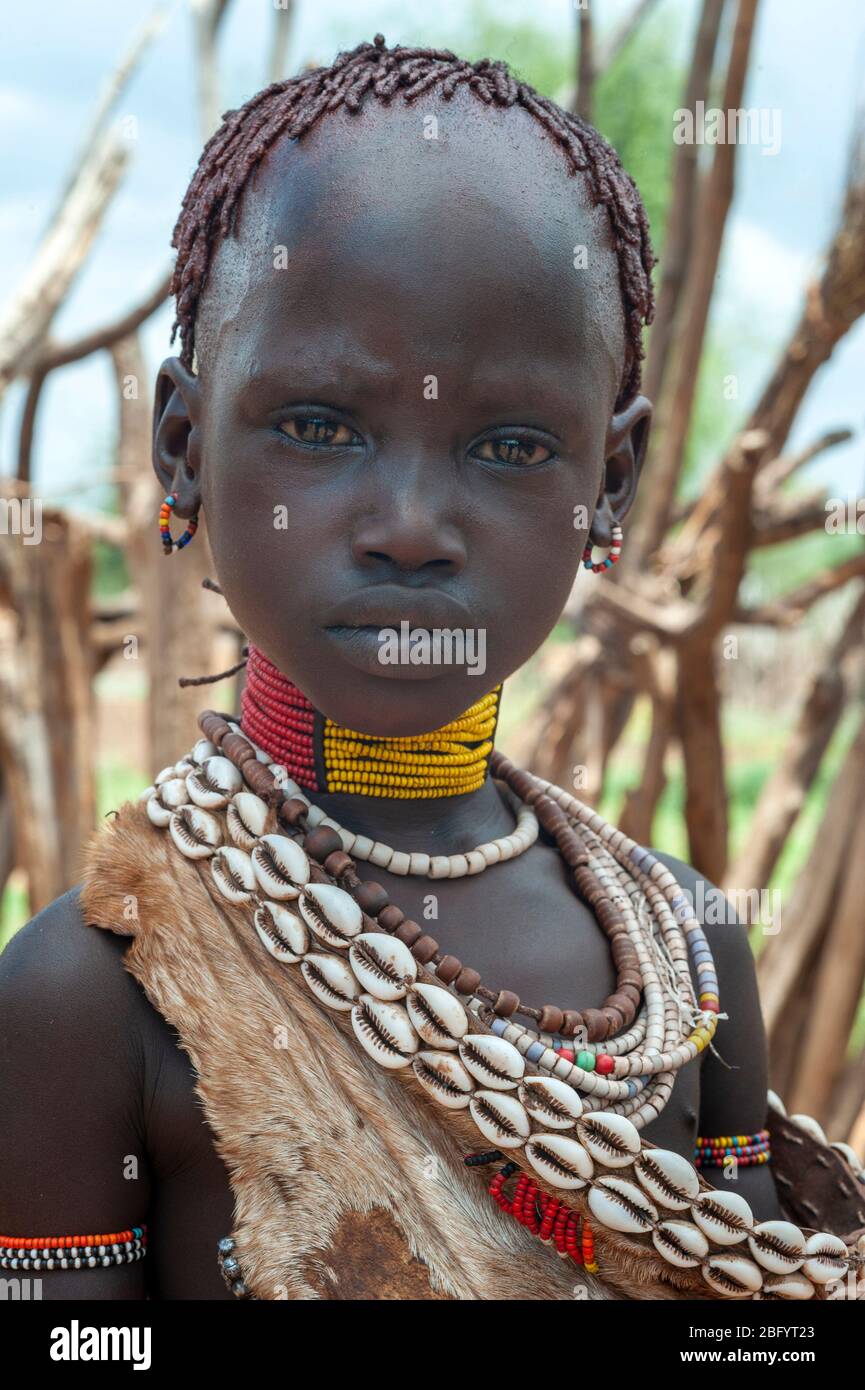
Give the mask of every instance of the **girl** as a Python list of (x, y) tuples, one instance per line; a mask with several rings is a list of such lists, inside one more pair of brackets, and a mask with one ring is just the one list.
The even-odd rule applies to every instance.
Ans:
[[(155, 394), (154, 465), (165, 494), (160, 527), (167, 551), (186, 545), (204, 513), (221, 589), (249, 644), (241, 711), (203, 714), (179, 760), (106, 826), (90, 848), (82, 887), (59, 899), (15, 938), (2, 963), (8, 1049), (0, 1127), (6, 1146), (1, 1205), (4, 1257), (52, 1260), (45, 1297), (480, 1298), (740, 1297), (783, 1285), (787, 1296), (822, 1296), (858, 1256), (842, 1236), (865, 1223), (848, 1160), (767, 1106), (767, 1060), (752, 955), (740, 924), (703, 929), (692, 912), (698, 877), (685, 864), (633, 844), (571, 797), (516, 769), (493, 748), (502, 684), (547, 638), (594, 545), (615, 561), (644, 460), (651, 408), (640, 392), (641, 328), (652, 319), (652, 254), (644, 209), (633, 183), (598, 133), (489, 60), (469, 65), (448, 52), (386, 47), (380, 35), (324, 68), (269, 88), (229, 115), (204, 151), (175, 228), (178, 355), (162, 364)], [(823, 1196), (777, 1184), (770, 1139), (824, 1175)], [(189, 523), (172, 541), (172, 515)]]

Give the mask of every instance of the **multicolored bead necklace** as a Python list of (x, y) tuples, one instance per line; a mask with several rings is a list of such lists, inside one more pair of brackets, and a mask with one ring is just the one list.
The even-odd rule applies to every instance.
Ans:
[[(479, 976), (454, 956), (439, 951), (438, 942), (385, 907), (382, 924), (404, 942), (424, 965), (431, 961), (442, 981), (473, 997), (478, 1017), (499, 1036), (516, 1047), (528, 1060), (581, 1092), (587, 1109), (615, 1110), (642, 1126), (655, 1118), (670, 1097), (675, 1072), (711, 1044), (720, 1008), (717, 979), (708, 942), (674, 876), (654, 857), (563, 790), (519, 770), (497, 750), (489, 753), (489, 772), (503, 782), (517, 802), (534, 811), (569, 866), (577, 894), (587, 903), (609, 939), (617, 971), (616, 989), (598, 1008), (575, 1010), (548, 1004), (539, 1008), (522, 1002), (513, 991), (483, 987)], [(302, 806), (307, 826), (335, 831), (345, 853), (358, 855), (358, 839), (311, 804), (294, 779), (286, 786), (286, 766), (274, 761), (269, 769), (288, 800)], [(272, 717), (263, 747), (256, 743), (245, 708), (238, 731), (250, 739), (259, 761), (268, 762), (279, 743), (280, 729)], [(257, 675), (264, 669), (273, 691), (286, 679), (258, 652), (249, 651), (253, 693), (258, 691)], [(688, 964), (689, 955), (702, 989), (695, 1000)], [(374, 863), (388, 868), (388, 858), (371, 856)], [(516, 1023), (515, 1013), (532, 1020), (528, 1025)], [(690, 1014), (692, 1025), (683, 1032), (680, 1023)], [(583, 1043), (578, 1049), (567, 1045), (576, 1035)], [(303, 764), (294, 763), (301, 779), (304, 775)], [(294, 686), (286, 697), (297, 703)]]
[[(531, 804), (568, 866), (576, 893), (588, 903), (610, 941), (618, 973), (616, 992), (597, 1009), (568, 1010), (549, 1004), (539, 1008), (522, 1002), (512, 990), (485, 988), (478, 973), (439, 948), (439, 943), (392, 904), (381, 885), (359, 880), (339, 834), (322, 814), (313, 819), (307, 798), (284, 791), (285, 771), (232, 720), (209, 711), (198, 720), (205, 737), (182, 766), (190, 770), (183, 779), (167, 768), (146, 797), (148, 814), (155, 825), (174, 826), (176, 843), (183, 851), (188, 831), (197, 835), (198, 808), (230, 803), (240, 843), (253, 844), (271, 804), (288, 831), (304, 830), (307, 849), (378, 924), (442, 981), (469, 999), (469, 1009), (516, 1054), (580, 1094), (583, 1109), (619, 1113), (640, 1128), (660, 1114), (670, 1096), (676, 1072), (710, 1044), (719, 1016), (717, 981), (707, 940), (674, 876), (660, 861), (562, 790), (522, 772), (496, 751), (489, 766), (524, 803)], [(587, 1039), (574, 1061), (556, 1051), (547, 1040), (551, 1032)], [(541, 1034), (512, 1021), (517, 1012), (536, 1022)], [(695, 998), (688, 962), (689, 953), (702, 990)], [(234, 805), (244, 779), (251, 793)], [(194, 806), (173, 803), (184, 796), (191, 797)], [(209, 772), (203, 777), (194, 767), (205, 764)]]
[[(589, 1220), (568, 1207), (559, 1199), (541, 1189), (536, 1181), (521, 1171), (516, 1163), (508, 1162), (501, 1167), (489, 1184), (488, 1191), (498, 1206), (546, 1244), (552, 1244), (563, 1259), (569, 1257), (592, 1274), (597, 1274), (598, 1268), (594, 1258), (594, 1238)], [(495, 1163), (504, 1157), (499, 1150), (466, 1155), (464, 1161), (467, 1167), (474, 1167)], [(510, 1177), (520, 1173), (510, 1198), (504, 1190)]]
[[(859, 1271), (865, 1253), (831, 1233), (799, 1227), (787, 1220), (757, 1221), (744, 1196), (708, 1186), (688, 1158), (644, 1141), (638, 1130), (663, 1110), (677, 1072), (700, 1051), (699, 1031), (711, 1038), (719, 1017), (717, 1009), (699, 1006), (689, 972), (689, 938), (704, 940), (682, 889), (663, 864), (569, 795), (493, 756), (490, 770), (532, 804), (571, 872), (574, 886), (596, 909), (607, 902), (620, 919), (609, 934), (634, 941), (639, 1012), (621, 1037), (614, 1006), (581, 1014), (614, 1064), (606, 1075), (578, 1068), (546, 1047), (532, 1067), (535, 1042), (526, 1028), (511, 1041), (484, 1022), (491, 1013), (508, 1030), (513, 1013), (535, 1014), (511, 991), (483, 991), (478, 976), (403, 914), (380, 883), (361, 880), (336, 831), (321, 819), (312, 826), (308, 799), (284, 791), (282, 768), (229, 717), (208, 710), (198, 718), (203, 738), (140, 794), (146, 815), (186, 859), (194, 860), (226, 907), (242, 908), (252, 939), (298, 978), (323, 1008), (341, 1016), (364, 1056), (451, 1112), (462, 1110), (486, 1142), (520, 1168), (522, 1181), (511, 1197), (504, 1189), (511, 1170), (494, 1178), (494, 1198), (529, 1230), (553, 1241), (565, 1257), (585, 1258), (582, 1229), (567, 1212), (633, 1241), (633, 1253), (663, 1259), (685, 1282), (723, 1297), (827, 1297), (826, 1287)], [(235, 1294), (245, 1291), (232, 1238), (219, 1246)], [(701, 990), (718, 999), (710, 954), (695, 971)], [(628, 1054), (620, 1049), (625, 1036), (645, 1039)], [(624, 1086), (630, 1101), (614, 1100), (613, 1086)], [(616, 865), (631, 887), (617, 889)]]
[(410, 737), (371, 736), (339, 725), (319, 712), (298, 687), (280, 672), (254, 644), (249, 643), (245, 685), (241, 698), (242, 728), (256, 744), (268, 749), (272, 757), (300, 787), (313, 791), (342, 792), (392, 798), (432, 798), (470, 793), (481, 786), (486, 776), (497, 723), (501, 684), (480, 699), (458, 718), (440, 729)]

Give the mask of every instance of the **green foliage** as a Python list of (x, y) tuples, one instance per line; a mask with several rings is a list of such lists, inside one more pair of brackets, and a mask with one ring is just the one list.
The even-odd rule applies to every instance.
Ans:
[[(822, 530), (806, 534), (782, 545), (762, 548), (751, 552), (747, 585), (743, 590), (743, 597), (749, 602), (763, 602), (770, 601), (791, 589), (846, 561), (862, 550), (863, 538), (855, 534), (829, 534)], [(826, 606), (833, 601), (827, 597), (808, 617), (821, 631), (825, 630)]]
[(561, 47), (551, 42), (549, 32), (528, 19), (510, 23), (484, 0), (474, 0), (467, 8), (460, 37), (448, 40), (467, 61), (474, 62), (484, 57), (505, 61), (517, 75), (545, 95), (554, 98), (571, 79), (574, 68), (573, 49), (569, 46)]
[(674, 149), (671, 112), (678, 106), (686, 75), (672, 58), (667, 30), (668, 20), (663, 21), (663, 11), (659, 11), (653, 22), (641, 27), (613, 65), (596, 83), (593, 122), (601, 133), (615, 148), (625, 168), (636, 183), (647, 211), (655, 254), (662, 257), (664, 229), (670, 197), (670, 178)]
[(93, 566), (93, 577), (92, 592), (94, 598), (106, 598), (122, 592), (129, 586), (129, 575), (124, 552), (119, 548), (109, 544), (98, 538), (94, 543), (92, 552)]

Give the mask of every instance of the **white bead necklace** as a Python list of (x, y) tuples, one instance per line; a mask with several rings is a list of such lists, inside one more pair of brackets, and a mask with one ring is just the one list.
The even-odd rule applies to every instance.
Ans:
[(343, 850), (355, 857), (396, 875), (427, 877), (431, 879), (453, 879), (478, 874), (494, 864), (519, 857), (537, 841), (540, 823), (531, 807), (521, 802), (506, 786), (501, 787), (517, 819), (516, 829), (508, 835), (481, 844), (466, 852), (447, 855), (431, 855), (397, 850), (383, 842), (351, 832), (313, 803), (297, 783), (289, 777), (285, 766), (272, 762), (270, 755), (262, 749), (235, 723), (228, 721), (233, 731), (244, 735), (255, 750), (257, 759), (268, 767), (281, 789), (305, 802), (310, 809), (306, 818), (310, 827), (324, 826), (333, 829), (341, 837)]

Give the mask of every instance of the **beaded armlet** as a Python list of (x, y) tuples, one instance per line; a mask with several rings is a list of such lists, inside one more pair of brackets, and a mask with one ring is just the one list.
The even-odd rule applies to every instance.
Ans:
[(117, 1232), (40, 1237), (0, 1235), (0, 1268), (9, 1269), (36, 1270), (100, 1268), (135, 1262), (146, 1254), (147, 1226), (143, 1225)]
[(712, 1137), (698, 1136), (696, 1142), (694, 1164), (695, 1168), (723, 1167), (733, 1159), (737, 1165), (743, 1166), (767, 1163), (771, 1158), (769, 1129), (763, 1129), (753, 1134), (745, 1135)]

